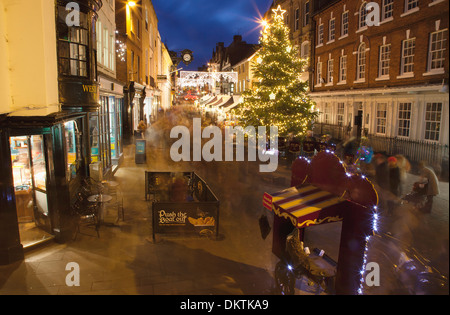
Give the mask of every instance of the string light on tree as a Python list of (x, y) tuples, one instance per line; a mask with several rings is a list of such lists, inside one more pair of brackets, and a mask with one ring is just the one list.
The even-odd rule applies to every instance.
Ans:
[(261, 47), (256, 56), (256, 62), (253, 66), (255, 81), (253, 87), (243, 93), (243, 104), (237, 113), (241, 126), (277, 126), (280, 135), (286, 136), (290, 133), (295, 136), (302, 137), (311, 126), (312, 122), (318, 115), (314, 110), (314, 103), (308, 96), (308, 83), (300, 80), (300, 76), (306, 67), (306, 60), (301, 58), (298, 50), (289, 40), (289, 29), (284, 22), (285, 11), (279, 6), (272, 10), (274, 14), (270, 21), (261, 21), (262, 28), (260, 39)]

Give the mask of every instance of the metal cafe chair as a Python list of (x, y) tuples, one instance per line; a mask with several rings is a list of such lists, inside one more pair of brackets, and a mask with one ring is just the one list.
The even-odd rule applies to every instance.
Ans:
[(88, 201), (82, 192), (78, 192), (76, 198), (75, 202), (72, 207), (72, 211), (77, 218), (77, 226), (75, 235), (73, 240), (76, 240), (78, 234), (82, 234), (80, 229), (81, 227), (94, 228), (96, 232), (98, 238), (100, 238), (99, 230), (100, 224), (98, 217), (99, 203), (93, 203)]
[(86, 177), (82, 179), (82, 186), (81, 184), (82, 189), (90, 195), (98, 194), (102, 194), (105, 190), (105, 189), (104, 185), (100, 182), (97, 181), (90, 177)]

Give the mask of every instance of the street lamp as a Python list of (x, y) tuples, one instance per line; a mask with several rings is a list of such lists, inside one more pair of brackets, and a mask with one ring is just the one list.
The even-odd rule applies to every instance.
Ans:
[(136, 2), (134, 1), (128, 1), (127, 4), (129, 7), (133, 7), (136, 6)]

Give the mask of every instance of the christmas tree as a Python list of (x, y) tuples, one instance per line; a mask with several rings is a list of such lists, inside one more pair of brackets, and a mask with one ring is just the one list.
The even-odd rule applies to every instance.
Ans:
[(317, 114), (314, 110), (314, 102), (308, 97), (308, 83), (300, 80), (300, 76), (304, 70), (307, 61), (300, 58), (298, 50), (291, 43), (289, 39), (289, 28), (285, 25), (283, 16), (285, 12), (279, 5), (277, 10), (273, 10), (275, 14), (270, 23), (263, 23), (260, 41), (261, 46), (256, 55), (256, 63), (253, 68), (255, 81), (252, 88), (247, 90), (243, 94), (243, 102), (237, 114), (241, 126), (265, 126), (268, 131), (270, 126), (277, 126), (280, 136), (286, 136), (291, 134), (295, 137), (303, 137), (307, 130), (311, 128), (312, 121), (316, 118)]

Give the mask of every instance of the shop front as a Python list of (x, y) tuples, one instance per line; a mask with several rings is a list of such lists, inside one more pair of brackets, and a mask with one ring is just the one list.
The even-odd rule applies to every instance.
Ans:
[(0, 204), (0, 264), (7, 264), (23, 257), (23, 250), (53, 239), (59, 242), (64, 242), (71, 236), (70, 217), (71, 193), (79, 180), (86, 175), (86, 169), (84, 161), (83, 142), (80, 131), (85, 123), (85, 115), (73, 113), (57, 113), (52, 115), (43, 117), (5, 117), (0, 123), (0, 130), (2, 138), (0, 155), (2, 176), (0, 188), (1, 199)]

